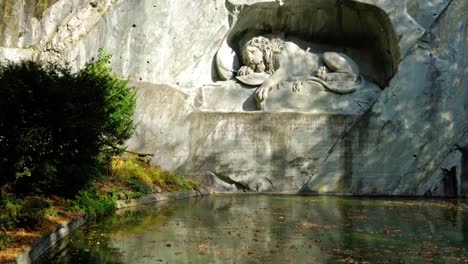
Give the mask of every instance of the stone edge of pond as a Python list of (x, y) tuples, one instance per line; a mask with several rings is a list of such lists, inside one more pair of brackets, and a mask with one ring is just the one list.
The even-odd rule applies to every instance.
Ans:
[(202, 189), (197, 190), (185, 191), (175, 192), (161, 193), (157, 193), (146, 195), (136, 199), (130, 200), (121, 200), (117, 201), (117, 209), (153, 203), (160, 201), (169, 200), (177, 200), (184, 199), (192, 197), (199, 196), (211, 195), (213, 191)]
[(438, 199), (442, 200), (449, 199), (447, 200), (460, 199), (468, 199), (468, 195), (450, 196), (434, 196), (412, 195), (402, 195), (380, 194), (367, 194), (345, 193), (336, 193), (332, 192), (320, 193), (313, 193), (285, 192), (272, 192), (240, 191), (212, 191), (212, 194), (219, 195), (269, 195), (292, 196), (327, 196), (338, 197), (361, 198), (387, 198), (391, 199), (395, 198), (398, 199), (402, 198), (415, 199)]
[[(71, 232), (87, 222), (87, 215), (82, 215), (71, 219), (65, 223), (58, 225), (53, 229), (44, 234), (41, 238), (35, 241), (31, 246), (27, 247), (23, 253), (19, 254), (12, 263), (19, 264), (30, 264), (60, 240), (65, 237)], [(198, 196), (211, 195), (213, 191), (201, 189), (199, 190), (183, 191), (179, 192), (159, 193), (146, 195), (139, 198), (127, 201), (125, 200), (117, 200), (117, 209), (153, 203), (166, 200), (178, 200)]]
[(71, 232), (82, 225), (87, 221), (87, 215), (80, 215), (82, 216), (75, 217), (71, 219), (65, 223), (58, 225), (53, 229), (44, 234), (41, 238), (35, 241), (32, 245), (28, 247), (19, 255), (16, 258), (12, 263), (23, 264), (27, 264), (31, 263), (56, 243)]

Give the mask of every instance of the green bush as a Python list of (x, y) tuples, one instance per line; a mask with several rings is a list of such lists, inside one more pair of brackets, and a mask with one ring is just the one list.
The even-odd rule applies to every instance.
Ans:
[(15, 187), (18, 192), (53, 193), (64, 195), (72, 195), (101, 172), (104, 166), (108, 166), (111, 157), (122, 152), (124, 143), (131, 135), (133, 129), (132, 118), (135, 106), (135, 92), (127, 86), (127, 82), (112, 75), (108, 63), (110, 56), (100, 51), (99, 58), (88, 63), (84, 69), (74, 74), (70, 69), (51, 63), (41, 64), (34, 61), (25, 61), (18, 63), (9, 63), (0, 67), (0, 185), (7, 183)]
[(132, 189), (132, 191), (141, 196), (148, 193), (152, 193), (150, 192), (152, 191), (150, 186), (141, 180), (133, 177), (131, 178), (126, 179), (126, 185)]
[(117, 204), (117, 194), (112, 192), (110, 193), (105, 193), (101, 191), (94, 188), (85, 188), (78, 193), (73, 200), (71, 200), (69, 206), (71, 210), (77, 211), (81, 211), (85, 213), (89, 216), (95, 217), (109, 214), (116, 210)]

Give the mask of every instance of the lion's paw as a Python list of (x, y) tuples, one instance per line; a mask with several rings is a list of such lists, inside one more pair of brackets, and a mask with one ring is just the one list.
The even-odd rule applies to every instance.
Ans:
[(295, 92), (300, 92), (303, 86), (303, 84), (302, 80), (296, 80), (292, 85), (292, 91)]
[(321, 66), (317, 71), (317, 77), (325, 81), (327, 80), (327, 68), (325, 66)]
[(250, 68), (246, 66), (242, 66), (239, 70), (238, 69), (237, 76), (242, 76), (251, 74), (253, 72), (251, 68), (250, 70)]
[(256, 92), (256, 98), (258, 102), (262, 102), (263, 101), (268, 97), (268, 92), (269, 94), (270, 88), (268, 87), (259, 87)]

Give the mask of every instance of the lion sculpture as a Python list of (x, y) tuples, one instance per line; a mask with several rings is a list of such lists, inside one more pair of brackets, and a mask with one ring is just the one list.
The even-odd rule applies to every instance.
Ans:
[(299, 46), (292, 42), (285, 41), (279, 38), (268, 38), (259, 36), (253, 38), (246, 43), (242, 50), (242, 58), (243, 66), (238, 70), (236, 78), (241, 82), (248, 85), (260, 85), (256, 92), (256, 97), (258, 108), (263, 110), (264, 106), (264, 102), (272, 88), (286, 81), (293, 81), (292, 90), (296, 92), (300, 91), (304, 81), (316, 82), (332, 92), (342, 94), (354, 92), (365, 84), (365, 82), (359, 71), (357, 64), (345, 54), (334, 52), (325, 52), (321, 56), (302, 49)]

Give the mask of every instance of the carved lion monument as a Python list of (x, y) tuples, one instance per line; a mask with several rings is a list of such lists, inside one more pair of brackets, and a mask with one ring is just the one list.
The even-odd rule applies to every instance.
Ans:
[(303, 50), (299, 46), (292, 42), (285, 41), (279, 38), (268, 38), (260, 36), (253, 38), (246, 43), (242, 50), (242, 60), (243, 66), (238, 70), (236, 78), (241, 82), (248, 85), (260, 85), (256, 92), (256, 97), (258, 108), (263, 110), (263, 104), (272, 88), (287, 81), (293, 82), (292, 90), (299, 93), (304, 81), (315, 82), (321, 85), (325, 88), (333, 92), (341, 94), (353, 92), (366, 83), (360, 74), (357, 64), (345, 54), (334, 52), (326, 52), (320, 55), (309, 52), (309, 49)]

